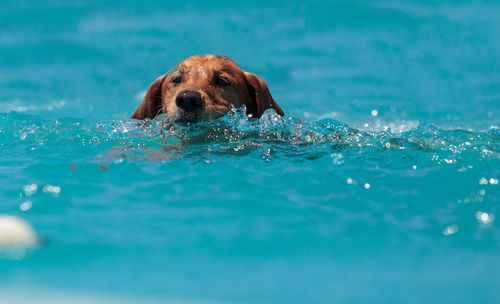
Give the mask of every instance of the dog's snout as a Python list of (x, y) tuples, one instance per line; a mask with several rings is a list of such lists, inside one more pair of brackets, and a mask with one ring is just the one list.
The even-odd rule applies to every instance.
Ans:
[(199, 92), (190, 90), (184, 90), (180, 92), (179, 92), (176, 98), (176, 105), (180, 108), (188, 112), (196, 112), (201, 108), (203, 104), (203, 100), (201, 95)]

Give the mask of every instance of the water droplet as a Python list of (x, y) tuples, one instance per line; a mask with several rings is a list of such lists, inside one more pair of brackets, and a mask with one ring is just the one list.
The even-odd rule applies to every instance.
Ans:
[(378, 111), (375, 109), (374, 108), (371, 112), (371, 115), (375, 117), (376, 116), (378, 115)]
[(28, 200), (28, 201), (23, 202), (20, 206), (21, 207), (19, 207), (21, 211), (26, 211), (32, 208), (32, 202)]
[(353, 184), (354, 180), (353, 179), (349, 177), (349, 179), (348, 177), (346, 181), (347, 183), (348, 184)]
[(60, 194), (61, 190), (62, 189), (58, 186), (50, 185), (44, 185), (42, 189), (44, 193), (49, 193), (56, 197)]
[(484, 185), (488, 184), (488, 180), (484, 177), (483, 177), (479, 180), (479, 184)]
[(343, 156), (341, 153), (334, 153), (332, 154), (331, 155), (332, 159), (332, 163), (336, 165), (340, 165), (344, 163)]
[(493, 222), (495, 218), (496, 217), (492, 214), (489, 214), (485, 212), (477, 211), (475, 215), (476, 219), (482, 224), (489, 224)]
[(27, 185), (23, 186), (23, 190), (27, 196), (30, 196), (34, 194), (38, 190), (38, 186), (35, 184), (29, 184), (31, 185)]
[(491, 185), (497, 185), (499, 182), (499, 180), (494, 178), (490, 178), (489, 182), (490, 182)]
[(365, 183), (364, 186), (365, 189), (370, 189), (370, 187), (371, 187), (369, 183)]
[(413, 165), (412, 167), (414, 171), (415, 170), (417, 169), (417, 165)]
[(455, 225), (451, 225), (445, 228), (442, 232), (445, 236), (448, 236), (457, 233), (459, 229), (458, 225), (454, 224)]

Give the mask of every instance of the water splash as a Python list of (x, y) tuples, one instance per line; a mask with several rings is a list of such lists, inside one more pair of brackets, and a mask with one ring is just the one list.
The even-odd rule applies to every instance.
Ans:
[(80, 158), (109, 162), (124, 158), (133, 160), (148, 159), (166, 160), (184, 157), (228, 154), (233, 156), (255, 154), (259, 157), (291, 157), (297, 159), (313, 159), (334, 153), (339, 153), (365, 160), (402, 158), (416, 161), (424, 159), (438, 164), (463, 166), (467, 164), (487, 160), (496, 160), (500, 158), (500, 131), (495, 128), (482, 132), (476, 132), (461, 130), (443, 130), (422, 121), (413, 129), (402, 132), (381, 131), (377, 132), (362, 131), (351, 128), (346, 124), (332, 119), (323, 119), (316, 121), (309, 121), (295, 117), (281, 117), (272, 109), (265, 112), (260, 119), (249, 119), (245, 114), (245, 108), (233, 109), (227, 115), (219, 119), (185, 126), (179, 126), (171, 123), (166, 114), (154, 120), (137, 121), (133, 120), (94, 122), (68, 118), (48, 121), (36, 116), (14, 113), (0, 114), (0, 144), (4, 149), (15, 148), (20, 154), (56, 146), (62, 154), (74, 153)]

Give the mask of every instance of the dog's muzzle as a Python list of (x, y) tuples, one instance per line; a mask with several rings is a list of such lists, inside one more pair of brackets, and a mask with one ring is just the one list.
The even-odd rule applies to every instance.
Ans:
[(175, 102), (180, 111), (179, 112), (179, 118), (175, 121), (184, 122), (196, 122), (201, 120), (202, 114), (204, 107), (204, 102), (202, 97), (200, 93), (196, 91), (190, 90), (183, 90), (178, 93)]

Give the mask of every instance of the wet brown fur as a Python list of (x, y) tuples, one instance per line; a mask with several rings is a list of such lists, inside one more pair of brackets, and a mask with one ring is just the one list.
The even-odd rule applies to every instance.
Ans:
[[(245, 105), (249, 116), (259, 118), (266, 109), (273, 108), (280, 115), (284, 115), (282, 109), (273, 99), (265, 82), (256, 75), (244, 71), (232, 60), (224, 56), (210, 55), (197, 55), (188, 58), (180, 63), (169, 72), (157, 78), (150, 86), (141, 104), (131, 118), (137, 119), (154, 118), (158, 115), (167, 113), (171, 119), (175, 120), (190, 114), (185, 112), (177, 106), (175, 101), (178, 93), (184, 90), (198, 91), (203, 99), (203, 110), (198, 120), (213, 119), (222, 116), (228, 112), (231, 104), (237, 108)], [(226, 88), (217, 84), (217, 77), (221, 77), (230, 83)], [(178, 84), (174, 83), (174, 79), (181, 77), (182, 81)]]

